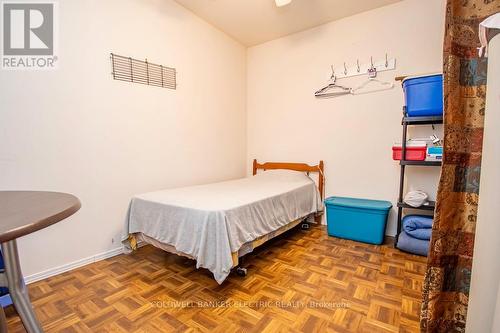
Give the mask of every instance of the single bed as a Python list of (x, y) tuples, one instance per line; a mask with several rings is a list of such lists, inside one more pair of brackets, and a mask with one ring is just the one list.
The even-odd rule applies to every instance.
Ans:
[[(254, 159), (253, 166), (253, 176), (235, 180), (203, 185), (179, 188), (141, 194), (132, 198), (127, 216), (123, 243), (127, 252), (137, 249), (137, 243), (144, 242), (170, 252), (196, 260), (198, 267), (206, 268), (212, 272), (216, 281), (221, 284), (230, 273), (231, 269), (238, 266), (239, 258), (248, 253), (268, 240), (294, 227), (306, 219), (318, 219), (323, 210), (322, 200), (324, 183), (323, 170), (323, 162), (313, 166), (300, 163), (269, 163), (260, 164)], [(308, 175), (312, 172), (318, 173), (317, 183)]]

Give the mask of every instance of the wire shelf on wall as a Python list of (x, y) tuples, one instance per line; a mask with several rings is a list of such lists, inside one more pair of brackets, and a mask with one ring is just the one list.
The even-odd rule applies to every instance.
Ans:
[(147, 59), (143, 61), (111, 53), (110, 58), (111, 58), (112, 72), (113, 79), (129, 82), (155, 86), (176, 90), (176, 69), (148, 62)]

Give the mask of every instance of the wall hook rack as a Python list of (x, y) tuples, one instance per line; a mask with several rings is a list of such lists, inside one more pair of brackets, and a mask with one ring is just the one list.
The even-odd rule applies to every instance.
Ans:
[[(396, 69), (396, 58), (388, 58), (387, 52), (384, 59), (379, 61), (374, 61), (372, 56), (370, 58), (370, 62), (360, 64), (359, 59), (356, 60), (356, 64), (353, 66), (348, 66), (344, 61), (344, 70), (339, 72), (340, 73), (335, 73), (336, 78), (339, 79), (357, 76), (370, 74), (370, 72), (375, 72), (377, 73)], [(333, 64), (332, 67), (333, 70)]]

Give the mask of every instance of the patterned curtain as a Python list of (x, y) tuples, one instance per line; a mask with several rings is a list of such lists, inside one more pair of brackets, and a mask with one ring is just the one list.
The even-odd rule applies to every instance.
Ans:
[(445, 100), (444, 125), (444, 150), (443, 163), (437, 198), (437, 204), (428, 261), (428, 265), (423, 288), (423, 301), (421, 313), (421, 332), (464, 332), (467, 312), (472, 263), (480, 177), (487, 74), (487, 59), (478, 57), (479, 37), (479, 24), (487, 17), (500, 11), (500, 0), (448, 0), (446, 12), (446, 29), (444, 47), (444, 95)]

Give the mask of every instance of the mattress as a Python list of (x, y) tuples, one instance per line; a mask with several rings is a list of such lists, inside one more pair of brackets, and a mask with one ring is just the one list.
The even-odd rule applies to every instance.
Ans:
[(212, 272), (216, 281), (221, 284), (229, 274), (233, 264), (233, 254), (238, 252), (242, 246), (278, 230), (284, 226), (322, 210), (322, 203), (315, 182), (303, 173), (286, 170), (271, 170), (246, 178), (218, 183), (153, 192), (135, 196), (131, 201), (126, 221), (125, 233), (123, 240), (126, 251), (130, 251), (133, 247), (129, 235), (141, 234), (149, 239), (171, 247), (177, 252), (195, 259), (198, 267), (206, 268)]

